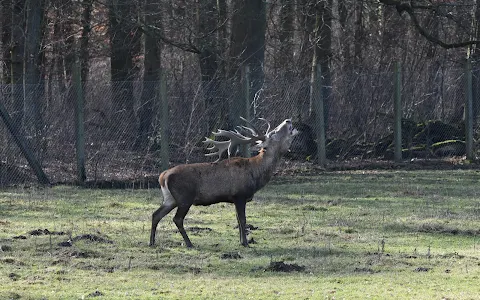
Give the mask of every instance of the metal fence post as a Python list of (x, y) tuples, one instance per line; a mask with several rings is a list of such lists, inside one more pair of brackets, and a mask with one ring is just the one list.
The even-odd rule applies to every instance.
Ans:
[(159, 97), (160, 109), (160, 137), (161, 135), (160, 144), (160, 149), (161, 167), (162, 171), (169, 168), (169, 105), (168, 105), (166, 81), (165, 73), (163, 69), (160, 69), (158, 88), (158, 92), (157, 97)]
[(466, 62), (466, 94), (465, 117), (465, 126), (466, 142), (465, 140), (466, 146), (466, 156), (467, 160), (474, 160), (473, 147), (473, 94), (472, 83), (473, 85), (472, 76), (472, 67), (471, 60), (469, 57)]
[(402, 115), (401, 92), (401, 67), (399, 62), (396, 62), (395, 65), (395, 72), (394, 70), (395, 76), (394, 83), (395, 87), (394, 94), (394, 158), (395, 162), (401, 162), (402, 158), (402, 136), (401, 121)]
[(80, 62), (77, 54), (75, 52), (75, 62), (73, 68), (73, 84), (75, 99), (75, 138), (77, 170), (77, 179), (78, 183), (83, 184), (86, 180), (85, 157), (85, 146), (84, 123), (84, 99), (82, 83)]
[(325, 166), (326, 162), (325, 122), (324, 108), (323, 85), (321, 65), (317, 63), (316, 70), (316, 79), (314, 83), (315, 87), (315, 92), (316, 96), (313, 102), (313, 107), (315, 119), (314, 127), (316, 136), (317, 146), (317, 163), (321, 166)]
[[(243, 116), (246, 120), (250, 120), (251, 116), (250, 111), (251, 92), (250, 71), (250, 66), (246, 65), (242, 67), (242, 80), (243, 84), (242, 91), (242, 98), (239, 104), (239, 116)], [(243, 157), (250, 157), (250, 151), (248, 145), (240, 145), (240, 151)], [(238, 118), (235, 123), (239, 122)]]

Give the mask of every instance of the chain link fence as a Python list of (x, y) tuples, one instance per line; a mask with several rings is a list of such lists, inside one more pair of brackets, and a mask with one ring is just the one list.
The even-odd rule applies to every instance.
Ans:
[[(314, 162), (316, 153), (315, 119), (312, 113), (311, 81), (281, 77), (266, 77), (259, 89), (254, 92), (248, 88), (244, 81), (221, 81), (204, 83), (188, 78), (177, 79), (166, 75), (164, 82), (131, 82), (113, 83), (85, 82), (83, 88), (84, 101), (85, 163), (87, 182), (94, 182), (135, 180), (142, 183), (144, 178), (155, 178), (162, 169), (161, 150), (162, 139), (168, 138), (169, 166), (180, 164), (213, 160), (204, 156), (205, 150), (201, 142), (212, 130), (220, 128), (230, 129), (239, 122), (239, 116), (245, 112), (250, 119), (261, 117), (268, 119), (273, 126), (290, 117), (301, 132), (294, 142), (286, 160), (300, 162)], [(392, 159), (394, 90), (394, 73), (390, 71), (371, 73), (350, 71), (340, 74), (335, 73), (325, 84), (324, 91), (327, 120), (327, 157), (331, 163), (353, 160)], [(51, 182), (56, 183), (74, 183), (77, 178), (76, 164), (75, 91), (73, 86), (60, 82), (49, 82), (38, 86), (6, 85), (0, 86), (0, 102)], [(403, 73), (401, 86), (403, 117), (402, 127), (404, 158), (430, 158), (448, 155), (464, 155), (465, 149), (442, 153), (432, 148), (435, 143), (451, 140), (464, 142), (465, 69), (449, 69), (433, 68), (422, 72)], [(30, 166), (4, 122), (0, 122), (0, 187), (21, 184), (35, 184), (37, 180)], [(168, 124), (163, 124), (161, 112), (165, 105), (161, 98), (168, 100)], [(162, 134), (161, 126), (167, 126), (168, 130)], [(243, 110), (247, 104), (250, 110)]]

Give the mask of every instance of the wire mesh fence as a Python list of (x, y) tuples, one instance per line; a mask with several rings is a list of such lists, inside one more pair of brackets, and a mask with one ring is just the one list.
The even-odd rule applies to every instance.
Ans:
[[(86, 173), (88, 181), (111, 181), (143, 178), (159, 174), (162, 168), (161, 153), (162, 140), (168, 141), (169, 166), (180, 164), (213, 160), (204, 156), (205, 150), (201, 141), (216, 128), (230, 129), (240, 121), (239, 116), (245, 114), (250, 120), (262, 116), (275, 125), (290, 117), (301, 132), (294, 142), (287, 159), (302, 162), (314, 162), (316, 153), (315, 120), (312, 109), (312, 87), (310, 80), (281, 77), (267, 78), (253, 91), (245, 81), (218, 81), (205, 83), (191, 79), (178, 79), (166, 76), (163, 82), (135, 82), (105, 83), (87, 82), (83, 84)], [(353, 71), (341, 74), (333, 74), (324, 87), (327, 130), (327, 158), (331, 161), (374, 159), (390, 159), (393, 140), (394, 74), (390, 71), (371, 73)], [(76, 167), (75, 88), (63, 82), (47, 82), (37, 86), (11, 85), (0, 86), (0, 101), (26, 143), (52, 183), (70, 183), (76, 180)], [(464, 149), (441, 153), (432, 148), (433, 143), (452, 140), (465, 143), (464, 117), (465, 83), (464, 69), (432, 70), (422, 73), (402, 74), (402, 99), (403, 119), (402, 126), (404, 157), (434, 157), (440, 155), (464, 155)], [(5, 124), (0, 122), (0, 186), (38, 182), (27, 160)], [(168, 119), (160, 113), (168, 102)], [(158, 130), (165, 125), (168, 131)]]

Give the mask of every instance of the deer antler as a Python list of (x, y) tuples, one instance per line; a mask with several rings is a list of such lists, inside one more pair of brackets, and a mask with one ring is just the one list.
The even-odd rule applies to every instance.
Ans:
[[(239, 118), (241, 119), (245, 122), (251, 126), (251, 128), (245, 126), (241, 126), (241, 128), (246, 129), (255, 133), (258, 135), (258, 132), (260, 132), (251, 122), (242, 117)], [(260, 136), (264, 139), (261, 140), (264, 140), (266, 135), (269, 133), (270, 127), (271, 127), (269, 122), (266, 119), (262, 118), (258, 118), (258, 119), (267, 123), (268, 127), (265, 134)], [(253, 131), (252, 129), (253, 127)]]
[(266, 137), (264, 134), (258, 134), (259, 130), (252, 124), (248, 121), (242, 117), (239, 117), (244, 121), (252, 127), (252, 128), (245, 126), (238, 126), (234, 131), (230, 130), (224, 130), (220, 129), (212, 134), (216, 137), (225, 137), (230, 140), (224, 141), (218, 141), (208, 138), (202, 142), (207, 145), (212, 145), (206, 149), (215, 152), (206, 153), (206, 156), (214, 156), (218, 155), (218, 159), (214, 162), (218, 162), (221, 158), (222, 155), (226, 150), (229, 158), (237, 145), (243, 145), (252, 144), (258, 141), (264, 141)]

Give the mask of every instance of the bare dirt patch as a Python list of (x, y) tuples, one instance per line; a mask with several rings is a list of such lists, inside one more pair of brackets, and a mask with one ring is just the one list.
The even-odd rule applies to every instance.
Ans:
[(103, 296), (104, 294), (98, 290), (95, 290), (97, 291), (91, 293), (86, 296), (87, 298), (91, 298), (96, 297)]
[(83, 251), (76, 249), (67, 249), (60, 251), (59, 256), (62, 257), (81, 258), (97, 258), (102, 256), (98, 253), (94, 251), (88, 251), (90, 250)]
[(201, 268), (195, 267), (186, 266), (177, 264), (155, 264), (148, 267), (149, 269), (157, 271), (158, 270), (163, 270), (176, 271), (182, 273), (191, 273), (195, 275), (201, 273)]
[(8, 245), (0, 245), (0, 252), (8, 252), (12, 251), (12, 247)]
[(240, 259), (243, 257), (239, 254), (241, 253), (235, 252), (227, 252), (229, 253), (224, 253), (221, 255), (221, 259)]
[(73, 243), (78, 241), (83, 240), (90, 242), (95, 242), (102, 243), (113, 244), (113, 241), (107, 239), (97, 235), (93, 234), (83, 234), (74, 237), (66, 241), (61, 242), (57, 245), (59, 246), (66, 247), (70, 247), (74, 244)]
[(28, 234), (33, 236), (50, 235), (65, 235), (66, 233), (62, 231), (50, 231), (47, 229), (36, 229), (28, 232)]
[(209, 232), (213, 231), (213, 229), (208, 227), (200, 227), (195, 226), (187, 228), (187, 232), (188, 231), (195, 235), (196, 233), (197, 235), (203, 232)]
[(12, 272), (13, 273), (11, 273), (7, 276), (13, 281), (17, 281), (20, 277), (21, 276), (17, 274)]
[(73, 238), (72, 241), (86, 240), (87, 241), (105, 243), (111, 244), (114, 242), (97, 235), (91, 234), (82, 234), (84, 235), (79, 235)]
[(263, 268), (263, 271), (274, 272), (301, 272), (305, 271), (305, 266), (303, 266), (296, 264), (288, 264), (282, 261), (271, 261), (268, 267)]
[(415, 269), (414, 272), (427, 272), (431, 270), (430, 268), (424, 267), (419, 267)]
[(370, 268), (365, 267), (359, 268), (358, 267), (354, 269), (354, 272), (359, 273), (367, 273), (372, 274), (377, 273), (380, 271), (376, 271)]
[(1, 258), (0, 262), (7, 264), (15, 265), (20, 266), (24, 266), (25, 264), (25, 263), (16, 259), (9, 257), (7, 257), (2, 259)]

